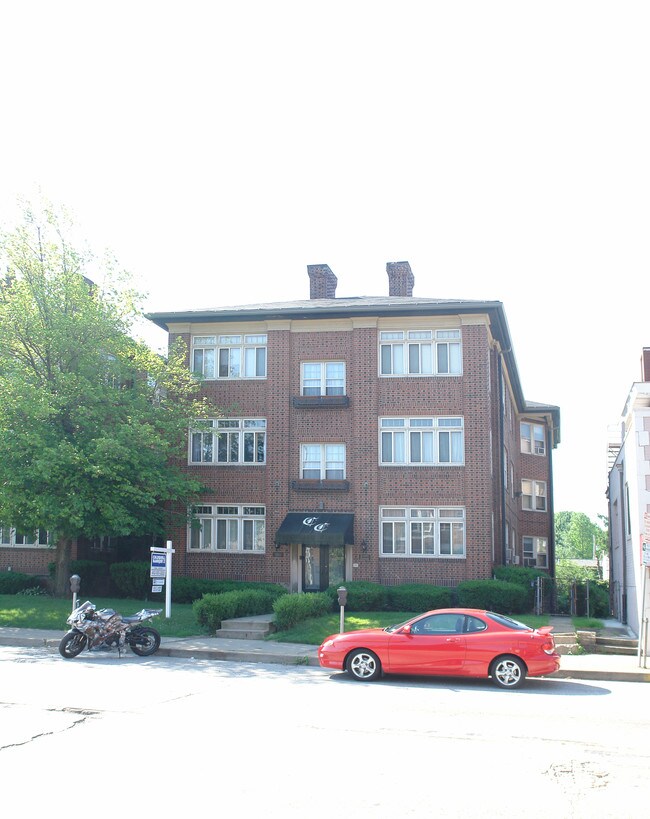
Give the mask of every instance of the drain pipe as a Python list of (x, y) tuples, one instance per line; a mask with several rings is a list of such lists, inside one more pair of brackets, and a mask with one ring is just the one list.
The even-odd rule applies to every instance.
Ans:
[[(502, 367), (502, 358), (503, 354), (499, 353), (497, 360), (497, 370), (499, 389), (499, 465), (500, 469), (499, 484), (501, 488), (501, 551), (502, 566), (507, 564), (506, 541), (506, 489), (503, 477), (504, 473), (504, 444), (505, 435), (504, 404), (505, 400)], [(505, 464), (505, 468), (507, 471), (507, 464)]]
[(625, 495), (625, 486), (623, 470), (623, 464), (617, 464), (617, 468), (619, 472), (619, 485), (621, 517), (621, 531), (622, 567), (621, 604), (622, 608), (621, 615), (621, 622), (627, 625), (627, 583), (626, 579), (627, 567), (626, 526), (625, 521), (628, 514), (627, 503), (627, 499)]

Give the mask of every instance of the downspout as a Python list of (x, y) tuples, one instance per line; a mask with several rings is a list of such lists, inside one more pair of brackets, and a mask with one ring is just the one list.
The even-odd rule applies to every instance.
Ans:
[(552, 446), (553, 440), (553, 433), (551, 428), (547, 432), (547, 447), (549, 462), (549, 514), (550, 518), (549, 523), (549, 571), (551, 579), (555, 579), (556, 574), (555, 553), (555, 536), (554, 513), (553, 472)]
[(504, 419), (504, 411), (503, 411), (505, 399), (502, 372), (502, 352), (497, 357), (497, 370), (499, 390), (499, 485), (501, 489), (501, 527), (502, 565), (506, 565), (507, 561), (506, 544), (506, 490), (503, 478), (504, 472), (504, 442), (505, 438)]
[(621, 501), (620, 505), (621, 513), (621, 533), (622, 563), (621, 605), (622, 606), (621, 617), (622, 624), (627, 624), (627, 553), (626, 520), (628, 514), (627, 505), (627, 499), (625, 493), (625, 485), (623, 471), (623, 463), (616, 466), (619, 471), (619, 492)]

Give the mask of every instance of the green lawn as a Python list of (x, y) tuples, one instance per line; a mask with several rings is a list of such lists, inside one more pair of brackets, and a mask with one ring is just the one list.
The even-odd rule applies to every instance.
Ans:
[[(0, 595), (0, 627), (15, 627), (56, 630), (63, 634), (68, 628), (66, 620), (72, 609), (72, 598), (54, 598), (47, 596)], [(172, 604), (170, 620), (166, 620), (164, 604), (154, 604), (149, 601), (141, 601), (126, 599), (93, 598), (92, 602), (99, 608), (111, 608), (126, 616), (131, 615), (143, 608), (162, 608), (162, 613), (150, 622), (164, 637), (181, 637), (198, 635), (204, 633), (198, 624), (191, 604)], [(80, 598), (79, 603), (84, 602), (85, 598)]]

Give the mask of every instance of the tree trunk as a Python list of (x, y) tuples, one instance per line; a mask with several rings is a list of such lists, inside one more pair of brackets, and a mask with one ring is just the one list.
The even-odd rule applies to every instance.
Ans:
[(69, 581), (71, 572), (70, 569), (72, 549), (72, 539), (68, 537), (62, 537), (58, 539), (56, 546), (56, 566), (54, 584), (54, 592), (55, 596), (60, 597), (71, 596)]

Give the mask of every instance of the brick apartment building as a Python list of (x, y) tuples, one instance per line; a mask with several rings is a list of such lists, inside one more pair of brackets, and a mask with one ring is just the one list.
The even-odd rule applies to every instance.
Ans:
[(388, 297), (336, 298), (337, 278), (327, 265), (309, 265), (310, 300), (151, 314), (150, 319), (169, 332), (170, 344), (180, 335), (188, 346), (188, 365), (203, 377), (203, 390), (225, 414), (200, 425), (188, 435), (187, 469), (201, 477), (208, 490), (194, 512), (193, 524), (168, 533), (175, 547), (174, 572), (190, 576), (272, 581), (284, 584), (292, 591), (318, 590), (354, 578), (389, 584), (419, 582), (453, 586), (465, 579), (490, 578), (495, 565), (512, 563), (554, 570), (552, 454), (560, 439), (559, 408), (524, 400), (502, 303), (413, 297), (414, 277), (408, 262), (388, 263)]

